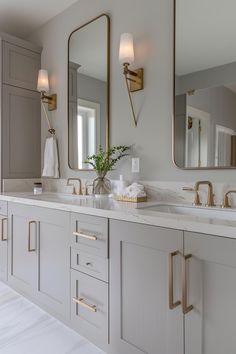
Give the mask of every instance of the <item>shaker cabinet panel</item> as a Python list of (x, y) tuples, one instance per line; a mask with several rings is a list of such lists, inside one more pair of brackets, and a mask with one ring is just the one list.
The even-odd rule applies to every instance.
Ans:
[(36, 178), (41, 176), (41, 133), (41, 122), (40, 99), (39, 93), (34, 92), (6, 85), (3, 85), (2, 127), (2, 136), (3, 178)]
[(185, 336), (186, 354), (220, 354), (224, 353), (231, 354), (235, 353), (236, 344), (235, 327), (236, 309), (235, 305), (236, 291), (236, 240), (219, 237), (186, 232), (185, 235), (185, 255), (191, 254), (193, 256), (187, 260), (187, 267), (188, 305), (193, 305), (193, 309), (185, 315)]
[(46, 209), (42, 208), (38, 208), (37, 216), (39, 223), (39, 252), (38, 291), (38, 300), (56, 313), (69, 318), (69, 310), (70, 300), (69, 296), (70, 292), (70, 268), (69, 225), (69, 213), (63, 211)]
[(71, 270), (71, 319), (73, 326), (79, 333), (87, 338), (95, 344), (103, 348), (107, 346), (108, 340), (108, 284), (77, 271)]
[(3, 51), (3, 83), (18, 87), (24, 88), (30, 90), (37, 90), (37, 84), (38, 72), (40, 68), (41, 62), (40, 54), (16, 45), (3, 41), (2, 49)]
[(36, 289), (37, 283), (37, 257), (38, 251), (37, 236), (38, 230), (34, 212), (34, 208), (25, 205), (9, 203), (9, 219), (10, 223), (9, 244), (9, 267), (10, 271), (9, 278), (9, 283), (18, 290), (28, 295), (32, 295)]
[[(181, 307), (178, 306), (172, 310), (169, 309), (169, 282), (168, 269), (170, 253), (177, 251), (182, 252), (183, 244), (183, 232), (120, 221), (110, 220), (110, 324), (112, 353), (118, 354), (122, 353), (129, 354), (168, 354), (172, 353), (183, 354), (183, 318)], [(178, 254), (174, 259), (174, 297), (176, 301), (181, 299), (180, 283), (181, 269), (181, 258)]]

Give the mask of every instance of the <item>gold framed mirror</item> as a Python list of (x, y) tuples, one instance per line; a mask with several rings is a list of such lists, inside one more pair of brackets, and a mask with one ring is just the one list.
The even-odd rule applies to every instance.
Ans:
[(234, 34), (236, 30), (236, 24), (234, 20), (235, 6), (231, 0), (227, 0), (223, 3), (210, 0), (199, 1), (187, 0), (174, 0), (174, 107), (173, 130), (173, 159), (175, 164), (182, 169), (236, 169), (236, 54)]
[(70, 35), (68, 41), (68, 164), (71, 169), (78, 170), (91, 170), (91, 166), (84, 162), (88, 156), (96, 154), (100, 145), (106, 150), (109, 145), (110, 85), (110, 19), (108, 15), (102, 14), (76, 29)]

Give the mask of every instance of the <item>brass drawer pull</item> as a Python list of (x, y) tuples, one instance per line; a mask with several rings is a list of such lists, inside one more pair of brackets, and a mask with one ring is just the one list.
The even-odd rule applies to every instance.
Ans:
[(97, 308), (96, 305), (92, 305), (86, 302), (84, 298), (78, 298), (80, 299), (74, 298), (72, 298), (72, 300), (81, 306), (93, 312), (97, 312)]
[(7, 236), (5, 239), (4, 236), (4, 222), (8, 220), (7, 218), (3, 218), (2, 220), (1, 218), (1, 241), (7, 241)]
[(97, 237), (93, 235), (90, 235), (79, 232), (73, 232), (73, 235), (76, 236), (90, 240), (96, 241), (97, 239)]
[(36, 248), (31, 248), (31, 226), (33, 223), (36, 227), (37, 224), (36, 221), (30, 221), (28, 224), (28, 252), (35, 252), (36, 250)]
[(190, 312), (194, 308), (193, 305), (188, 305), (188, 294), (187, 296), (188, 290), (187, 271), (187, 262), (191, 257), (192, 259), (192, 254), (187, 254), (189, 255), (183, 256), (182, 261), (182, 308), (183, 314), (186, 314)]
[(169, 309), (173, 310), (175, 308), (181, 304), (181, 301), (177, 300), (179, 301), (174, 302), (174, 267), (173, 263), (174, 257), (180, 254), (180, 252), (178, 251), (176, 251), (169, 254)]

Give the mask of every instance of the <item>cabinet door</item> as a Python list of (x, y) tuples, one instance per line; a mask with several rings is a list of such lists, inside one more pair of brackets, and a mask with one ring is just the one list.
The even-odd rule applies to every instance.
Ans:
[(3, 178), (36, 178), (41, 176), (41, 133), (41, 124), (40, 101), (39, 93), (34, 92), (6, 85), (3, 85), (3, 103), (2, 107), (3, 119), (2, 123), (3, 157)]
[(188, 305), (193, 305), (193, 310), (186, 314), (185, 321), (186, 354), (220, 354), (224, 353), (231, 354), (235, 354), (236, 342), (235, 330), (236, 308), (235, 304), (236, 294), (236, 240), (212, 236), (185, 232), (185, 254), (192, 254), (192, 257), (187, 260), (187, 269)]
[(40, 62), (41, 62), (40, 54), (32, 51), (28, 49), (3, 41), (3, 47), (2, 45), (3, 55), (3, 82), (10, 85), (28, 89), (29, 90), (37, 90), (37, 84), (38, 72), (41, 66)]
[(42, 303), (50, 310), (56, 314), (69, 318), (70, 298), (70, 257), (69, 218), (69, 213), (63, 211), (46, 209), (44, 208), (37, 208), (37, 215), (39, 222), (39, 254), (38, 289), (37, 298)]
[[(133, 223), (111, 220), (110, 227), (110, 317), (112, 353), (135, 354), (183, 354), (183, 317), (180, 305), (170, 311), (169, 305), (170, 295), (168, 269), (170, 253), (177, 251), (182, 251), (183, 243), (183, 232)], [(181, 269), (180, 265), (181, 257), (177, 255), (174, 259), (174, 296), (175, 302), (181, 298), (180, 283)]]
[(0, 215), (0, 279), (6, 281), (7, 279), (7, 261), (8, 257), (7, 253), (8, 245), (8, 220), (6, 216)]
[(38, 251), (37, 238), (37, 223), (35, 217), (34, 208), (30, 206), (25, 206), (25, 205), (9, 203), (9, 219), (10, 223), (9, 244), (9, 266), (10, 272), (8, 281), (11, 285), (18, 290), (26, 294), (31, 295), (35, 292), (37, 284), (37, 255)]

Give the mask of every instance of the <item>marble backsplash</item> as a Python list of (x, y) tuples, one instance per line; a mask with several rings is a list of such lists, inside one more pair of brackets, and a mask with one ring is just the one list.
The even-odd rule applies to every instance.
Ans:
[[(140, 183), (144, 184), (150, 201), (176, 203), (192, 203), (194, 199), (194, 193), (192, 192), (182, 190), (183, 187), (193, 187), (195, 183), (155, 181), (141, 181)], [(44, 192), (51, 192), (72, 193), (72, 188), (74, 187), (67, 186), (67, 179), (49, 179), (43, 178), (41, 179), (15, 179), (3, 180), (3, 192), (33, 192), (33, 186), (34, 182), (42, 182)], [(224, 183), (213, 183), (214, 197), (216, 205), (222, 205), (223, 196), (225, 192), (232, 189), (236, 189), (236, 182), (235, 185)], [(207, 186), (200, 186), (200, 198), (203, 204), (205, 204), (207, 199)], [(232, 194), (231, 199), (232, 205), (236, 207), (236, 194)], [(114, 189), (115, 191), (118, 181), (112, 180), (113, 191)], [(85, 183), (90, 181), (82, 179), (82, 185), (85, 186)]]

